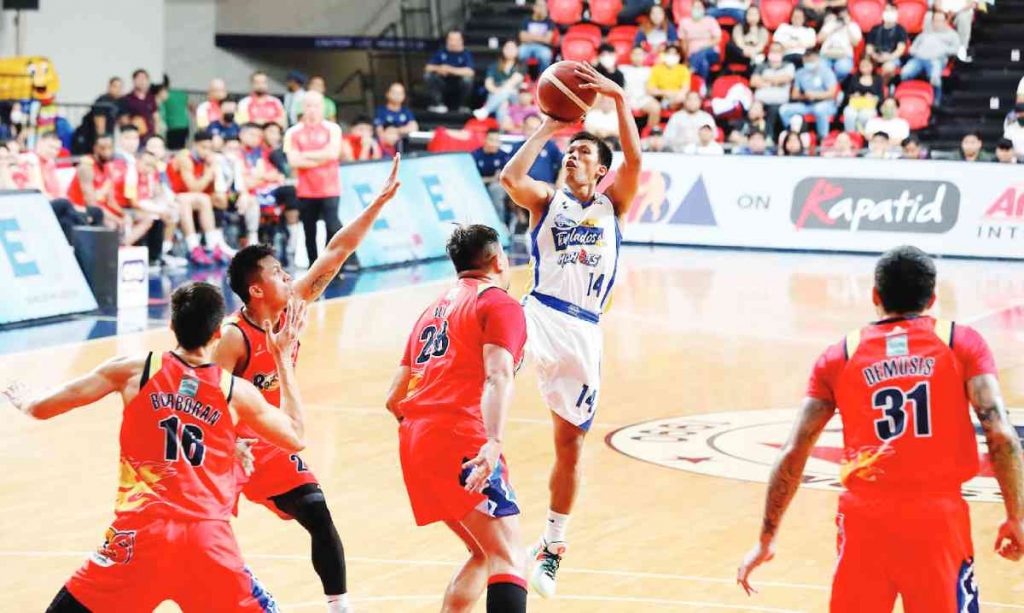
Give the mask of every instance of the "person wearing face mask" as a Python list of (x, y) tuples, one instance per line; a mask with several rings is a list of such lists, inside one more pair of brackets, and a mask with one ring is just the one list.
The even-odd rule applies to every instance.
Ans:
[(881, 116), (870, 119), (865, 126), (864, 134), (869, 138), (874, 134), (878, 132), (885, 132), (889, 135), (893, 142), (900, 142), (908, 136), (910, 131), (909, 124), (906, 120), (898, 116), (899, 104), (895, 98), (888, 98), (881, 105)]
[(678, 46), (673, 45), (666, 48), (661, 55), (661, 60), (652, 68), (647, 84), (647, 94), (659, 101), (662, 108), (671, 109), (678, 108), (683, 105), (685, 99), (690, 90), (690, 83), (692, 78), (690, 70), (686, 65), (681, 63), (681, 51)]
[(1013, 144), (1014, 150), (1019, 157), (1024, 157), (1024, 100), (1018, 98), (1015, 109), (1008, 114), (1004, 123), (1004, 128), (1003, 137), (1010, 140)]
[(767, 57), (767, 61), (759, 65), (755, 70), (751, 79), (751, 86), (754, 90), (754, 100), (762, 103), (765, 108), (765, 114), (768, 124), (768, 135), (773, 138), (778, 135), (778, 112), (782, 105), (790, 102), (791, 85), (794, 80), (796, 72), (794, 65), (783, 60), (783, 47), (779, 42), (774, 42), (770, 45)]
[(649, 10), (646, 19), (642, 20), (634, 40), (634, 47), (642, 47), (647, 54), (646, 64), (653, 64), (664, 49), (668, 46), (677, 43), (679, 39), (679, 35), (675, 26), (668, 20), (665, 9), (659, 5), (652, 5)]
[(287, 118), (284, 106), (278, 98), (269, 94), (269, 80), (267, 74), (261, 71), (255, 71), (251, 77), (251, 94), (243, 98), (239, 104), (236, 119), (239, 124), (252, 123), (263, 125), (270, 123), (276, 123), (283, 128), (287, 126)]
[(793, 101), (780, 107), (780, 118), (786, 125), (793, 116), (799, 115), (814, 114), (816, 121), (816, 129), (819, 142), (823, 141), (828, 134), (830, 118), (835, 115), (837, 111), (835, 99), (838, 92), (838, 83), (833, 72), (821, 62), (817, 50), (811, 49), (805, 54), (803, 66), (796, 74), (791, 95)]
[(842, 82), (853, 72), (853, 61), (855, 49), (862, 39), (862, 34), (860, 28), (850, 17), (845, 10), (841, 16), (831, 13), (825, 16), (822, 28), (817, 38), (818, 42), (821, 46), (821, 53), (823, 61), (834, 71), (838, 80)]
[(625, 78), (621, 70), (619, 70), (615, 48), (611, 45), (607, 43), (603, 43), (599, 46), (597, 61), (595, 64), (595, 68), (599, 74), (611, 80), (622, 88), (625, 84)]
[(704, 4), (699, 0), (694, 0), (690, 16), (680, 20), (679, 28), (681, 33), (681, 37), (689, 54), (689, 63), (695, 73), (699, 74), (705, 81), (709, 80), (711, 66), (720, 61), (719, 44), (722, 37), (722, 32), (717, 20), (706, 14)]
[(959, 37), (950, 27), (944, 14), (936, 12), (927, 16), (924, 22), (924, 29), (914, 40), (910, 49), (911, 56), (904, 65), (901, 72), (901, 80), (911, 80), (924, 73), (934, 90), (934, 100), (933, 105), (937, 107), (941, 103), (942, 91), (942, 73), (950, 57), (956, 54), (959, 47)]
[(221, 112), (220, 117), (208, 125), (206, 130), (211, 136), (222, 139), (238, 138), (240, 131), (240, 127), (237, 121), (238, 114), (237, 109), (238, 105), (235, 100), (229, 97), (220, 104)]
[(865, 38), (866, 45), (865, 54), (880, 68), (886, 85), (899, 68), (900, 61), (907, 49), (909, 42), (909, 36), (905, 29), (897, 23), (898, 19), (898, 11), (894, 5), (887, 5), (883, 12), (883, 22), (873, 27)]

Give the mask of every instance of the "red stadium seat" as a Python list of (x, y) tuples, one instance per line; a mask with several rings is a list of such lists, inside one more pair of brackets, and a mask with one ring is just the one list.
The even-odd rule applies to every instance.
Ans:
[(450, 130), (443, 127), (439, 127), (435, 129), (434, 134), (426, 149), (430, 152), (470, 152), (482, 146), (485, 139), (485, 134), (479, 132), (463, 130)]
[(692, 0), (673, 0), (672, 9), (671, 13), (673, 18), (674, 23), (678, 25), (683, 18), (690, 16), (692, 8)]
[(934, 90), (931, 84), (925, 81), (919, 80), (908, 80), (900, 83), (895, 89), (894, 96), (901, 104), (908, 98), (918, 98), (924, 101), (930, 107), (934, 102)]
[(760, 7), (762, 16), (762, 20), (766, 28), (772, 31), (776, 30), (782, 23), (788, 23), (794, 8), (793, 0), (762, 0)]
[(574, 35), (579, 36), (584, 36), (590, 39), (595, 47), (595, 48), (600, 46), (602, 42), (602, 33), (600, 27), (592, 24), (579, 24), (569, 27), (564, 36)]
[(931, 114), (931, 105), (922, 98), (917, 96), (910, 96), (902, 99), (898, 111), (898, 116), (908, 121), (910, 130), (918, 130), (928, 127)]
[(874, 26), (882, 23), (882, 14), (885, 6), (883, 0), (850, 0), (848, 4), (848, 10), (851, 17), (858, 25), (865, 34), (871, 30)]
[[(859, 150), (863, 148), (865, 143), (863, 135), (858, 132), (846, 132), (855, 150)], [(835, 142), (842, 131), (838, 130), (832, 130), (825, 139), (822, 144), (822, 149), (829, 150), (835, 147)]]
[(618, 14), (622, 9), (622, 0), (589, 0), (590, 16), (590, 22), (605, 26), (616, 26)]
[(702, 77), (697, 74), (691, 74), (690, 91), (694, 91), (700, 94), (703, 99), (707, 94), (707, 88), (706, 83)]
[(927, 0), (896, 0), (895, 4), (899, 13), (898, 23), (904, 27), (909, 34), (913, 35), (922, 32), (925, 16), (928, 11), (928, 4)]
[(548, 5), (549, 18), (557, 24), (562, 25), (571, 25), (582, 21), (583, 5), (583, 0), (549, 0)]
[(570, 31), (563, 36), (561, 46), (561, 53), (563, 60), (569, 61), (588, 62), (593, 62), (596, 57), (598, 46), (590, 35), (585, 33), (574, 33)]
[(735, 75), (724, 75), (715, 79), (712, 85), (710, 98), (725, 98), (730, 89), (737, 84), (741, 84), (749, 87), (749, 80), (743, 76)]
[(616, 49), (617, 60), (619, 64), (630, 64), (630, 55), (638, 28), (635, 26), (624, 26), (613, 27), (609, 32), (606, 38), (607, 43), (612, 45)]

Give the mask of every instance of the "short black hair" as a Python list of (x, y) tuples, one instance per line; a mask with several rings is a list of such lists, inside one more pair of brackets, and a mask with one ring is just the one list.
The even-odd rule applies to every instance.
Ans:
[(180, 347), (186, 350), (195, 350), (206, 346), (220, 328), (225, 314), (225, 302), (220, 290), (213, 285), (205, 282), (189, 282), (176, 289), (171, 296), (171, 326)]
[(608, 43), (601, 43), (597, 50), (599, 54), (607, 52), (615, 52), (615, 47)]
[(254, 129), (261, 130), (264, 128), (259, 124), (251, 121), (243, 124), (239, 127), (240, 130), (249, 129)]
[(463, 226), (457, 226), (447, 243), (446, 250), (455, 267), (456, 272), (460, 272), (482, 269), (494, 244), (499, 244), (499, 236), (496, 230), (486, 225), (478, 224)]
[(1014, 145), (1012, 140), (1005, 138), (1001, 138), (996, 145), (996, 149), (1003, 150), (1010, 150), (1014, 149)]
[(117, 76), (112, 76), (108, 81), (108, 85), (110, 85), (114, 83), (115, 82), (123, 82), (121, 77)]
[(910, 135), (904, 139), (901, 143), (901, 147), (906, 147), (911, 144), (921, 145), (919, 138), (913, 135)]
[(983, 138), (979, 130), (971, 130), (964, 134), (961, 140), (970, 136), (975, 136), (978, 140), (983, 141)]
[(610, 170), (612, 162), (612, 151), (608, 144), (602, 139), (591, 133), (586, 131), (581, 131), (574, 135), (570, 140), (568, 145), (578, 141), (587, 141), (595, 143), (598, 149), (599, 161)]
[(935, 292), (936, 278), (936, 270), (932, 257), (916, 247), (906, 245), (891, 249), (882, 255), (876, 264), (874, 276), (876, 289), (886, 312), (892, 314), (906, 314), (917, 313), (925, 310)]
[(144, 138), (143, 142), (143, 146), (149, 142), (153, 140), (158, 140), (162, 141), (166, 144), (164, 137), (157, 133), (151, 133)]
[(118, 130), (122, 133), (127, 133), (134, 132), (138, 133), (139, 131), (138, 127), (132, 124), (126, 124), (128, 125), (121, 126)]
[(486, 134), (488, 137), (492, 134), (496, 134), (501, 135), (501, 133), (500, 129), (492, 127), (491, 127), (487, 129)]
[(149, 75), (148, 71), (142, 68), (138, 68), (132, 73), (132, 77), (133, 81), (138, 75), (143, 74), (147, 76), (148, 79)]
[(754, 137), (752, 136), (759, 135), (767, 139), (767, 135), (765, 131), (758, 129), (756, 129), (751, 131), (748, 135), (748, 139)]
[(880, 130), (880, 131), (875, 132), (871, 137), (872, 139), (876, 137), (882, 137), (889, 141), (890, 137), (888, 133)]
[(200, 130), (193, 136), (194, 143), (198, 143), (204, 141), (209, 141), (213, 138), (211, 133), (207, 130)]
[(368, 115), (364, 114), (359, 114), (361, 115), (356, 116), (352, 122), (352, 126), (364, 124), (371, 124), (372, 126), (373, 121)]
[(237, 252), (230, 262), (228, 269), (229, 284), (233, 292), (246, 304), (250, 302), (249, 286), (253, 283), (253, 279), (260, 271), (262, 260), (268, 257), (275, 257), (275, 252), (272, 247), (262, 244), (255, 244), (243, 248)]

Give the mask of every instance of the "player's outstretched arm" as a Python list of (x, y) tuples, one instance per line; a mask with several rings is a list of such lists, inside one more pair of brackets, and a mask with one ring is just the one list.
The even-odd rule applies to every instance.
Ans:
[(27, 389), (19, 383), (13, 383), (1, 391), (13, 406), (29, 416), (41, 420), (48, 419), (93, 403), (111, 393), (124, 390), (132, 379), (140, 377), (145, 366), (146, 356), (139, 357), (121, 357), (108, 360), (89, 373), (34, 398), (28, 397)]
[(594, 67), (587, 63), (580, 63), (576, 71), (582, 82), (581, 88), (597, 90), (599, 94), (610, 97), (615, 103), (617, 112), (618, 130), (623, 156), (623, 160), (616, 172), (615, 180), (605, 192), (613, 205), (617, 217), (622, 218), (627, 214), (633, 203), (638, 187), (642, 161), (642, 156), (639, 132), (622, 88), (596, 71)]
[(805, 465), (813, 447), (836, 410), (832, 403), (813, 398), (806, 398), (797, 421), (771, 472), (759, 542), (745, 557), (737, 572), (737, 582), (749, 594), (756, 592), (750, 585), (749, 576), (753, 570), (774, 557), (774, 542), (782, 517), (800, 485)]
[(529, 177), (528, 173), (551, 136), (569, 124), (545, 116), (541, 125), (524, 143), (511, 158), (500, 174), (500, 182), (514, 203), (530, 212), (532, 217), (538, 217), (543, 214), (554, 192), (552, 186), (544, 182)]
[(354, 220), (332, 236), (321, 254), (312, 265), (306, 275), (294, 282), (294, 293), (307, 302), (316, 300), (337, 275), (344, 263), (351, 255), (369, 232), (384, 206), (394, 197), (400, 185), (398, 174), (400, 166), (400, 154), (395, 154), (390, 174), (373, 202), (357, 216)]
[(994, 549), (1003, 557), (1013, 561), (1019, 561), (1024, 555), (1024, 462), (1020, 440), (1006, 413), (997, 378), (990, 373), (973, 377), (968, 383), (969, 398), (985, 435), (991, 463), (1002, 494), (1007, 516), (1006, 520), (1000, 527)]
[(492, 344), (484, 344), (483, 353), (486, 377), (481, 402), (481, 411), (486, 430), (487, 440), (475, 458), (465, 463), (464, 467), (472, 467), (472, 471), (466, 480), (465, 489), (469, 491), (480, 492), (485, 488), (489, 477), (493, 472), (501, 453), (504, 429), (513, 395), (514, 375), (514, 357), (505, 347)]
[(400, 422), (405, 419), (398, 407), (399, 403), (404, 399), (407, 394), (409, 385), (411, 378), (411, 370), (407, 365), (402, 365), (395, 374), (390, 387), (385, 405), (388, 411)]

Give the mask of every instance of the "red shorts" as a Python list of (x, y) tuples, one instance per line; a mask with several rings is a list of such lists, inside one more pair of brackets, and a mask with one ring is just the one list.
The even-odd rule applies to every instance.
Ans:
[(222, 520), (186, 520), (140, 515), (119, 516), (107, 531), (104, 543), (68, 581), (65, 588), (82, 604), (94, 613), (149, 613), (162, 601), (169, 599), (177, 603), (184, 613), (201, 612), (262, 612), (277, 611), (274, 602), (245, 567), (229, 522)]
[(460, 521), (475, 508), (492, 517), (515, 515), (519, 513), (505, 458), (501, 457), (482, 494), (467, 492), (463, 487), (469, 471), (462, 468), (463, 463), (475, 457), (486, 440), (483, 424), (476, 420), (458, 416), (445, 416), (438, 418), (407, 418), (401, 423), (399, 431), (400, 455), (403, 475), (416, 523), (421, 526), (438, 521)]
[(265, 506), (283, 519), (292, 519), (292, 517), (278, 509), (270, 498), (286, 493), (302, 485), (318, 483), (316, 477), (298, 454), (291, 454), (272, 444), (258, 440), (250, 447), (254, 458), (254, 473), (247, 478), (240, 471), (239, 485), (243, 494), (251, 501)]
[(973, 554), (968, 506), (958, 493), (948, 495), (918, 494), (898, 496), (858, 496), (847, 492), (841, 495), (837, 517), (838, 535), (838, 561), (832, 585), (831, 613), (892, 613), (897, 593), (901, 596), (905, 613), (954, 613), (978, 611), (978, 591), (974, 576)]

